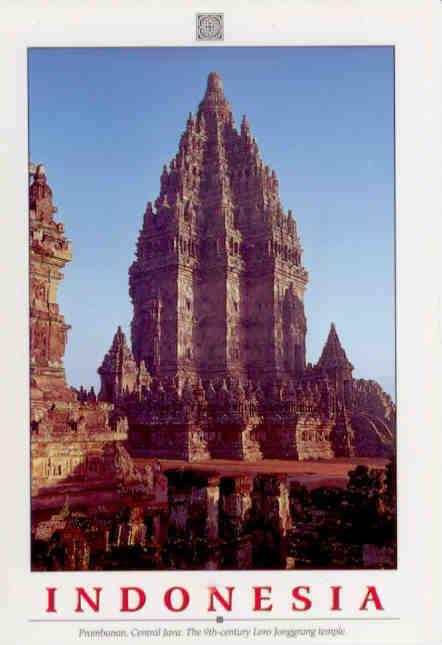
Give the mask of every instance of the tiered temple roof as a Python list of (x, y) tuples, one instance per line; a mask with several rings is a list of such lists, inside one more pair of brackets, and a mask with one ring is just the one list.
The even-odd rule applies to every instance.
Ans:
[(335, 324), (332, 322), (327, 340), (325, 344), (320, 358), (317, 365), (321, 368), (344, 368), (353, 369), (353, 366), (348, 359), (339, 339), (336, 329)]

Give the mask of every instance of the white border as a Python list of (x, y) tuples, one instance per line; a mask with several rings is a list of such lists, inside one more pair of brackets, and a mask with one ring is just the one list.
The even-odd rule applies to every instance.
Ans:
[[(112, 586), (136, 581), (149, 590), (185, 581), (195, 590), (195, 616), (205, 609), (204, 585), (208, 583), (232, 584), (231, 572), (165, 572), (150, 574), (91, 573), (29, 574), (29, 541), (27, 367), (27, 259), (26, 254), (27, 214), (26, 69), (26, 46), (127, 46), (370, 45), (396, 45), (396, 57), (398, 374), (399, 570), (391, 572), (283, 572), (234, 574), (242, 598), (240, 611), (248, 615), (248, 584), (272, 584), (283, 615), (288, 601), (288, 591), (294, 584), (309, 584), (321, 595), (326, 583), (343, 585), (351, 602), (347, 615), (354, 611), (355, 596), (362, 585), (378, 584), (386, 604), (386, 615), (400, 617), (400, 621), (387, 623), (351, 623), (345, 642), (440, 642), (440, 565), (441, 473), (440, 342), (440, 192), (438, 184), (440, 163), (440, 75), (439, 2), (431, 0), (356, 0), (301, 2), (224, 1), (215, 8), (224, 12), (225, 38), (223, 43), (195, 42), (195, 15), (212, 7), (179, 2), (77, 2), (61, 0), (49, 8), (40, 2), (2, 2), (0, 37), (1, 120), (0, 153), (2, 184), (2, 332), (0, 336), (3, 376), (1, 389), (3, 429), (1, 565), (2, 579), (0, 643), (79, 643), (74, 625), (27, 623), (28, 617), (42, 615), (42, 588), (52, 584), (72, 588), (76, 583), (106, 586), (112, 603)], [(324, 599), (318, 599), (317, 613), (328, 609)]]

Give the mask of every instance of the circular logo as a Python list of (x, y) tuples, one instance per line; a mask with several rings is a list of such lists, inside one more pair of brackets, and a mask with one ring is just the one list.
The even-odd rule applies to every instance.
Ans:
[(223, 30), (222, 16), (216, 15), (203, 15), (198, 17), (198, 38), (208, 40), (221, 39)]

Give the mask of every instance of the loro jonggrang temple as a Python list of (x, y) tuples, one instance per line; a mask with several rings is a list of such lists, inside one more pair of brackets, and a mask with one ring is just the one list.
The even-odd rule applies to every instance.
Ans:
[[(332, 322), (321, 356), (315, 365), (306, 363), (307, 324), (303, 301), (309, 278), (302, 261), (302, 247), (294, 216), (281, 205), (276, 174), (264, 164), (246, 118), (237, 129), (218, 74), (211, 73), (196, 115), (190, 114), (175, 157), (162, 171), (158, 199), (147, 204), (136, 247), (136, 257), (129, 270), (129, 292), (133, 307), (130, 342), (119, 326), (98, 371), (102, 383), (99, 392), (83, 387), (77, 390), (67, 385), (62, 362), (68, 327), (58, 309), (55, 292), (65, 263), (71, 260), (71, 247), (62, 224), (55, 222), (52, 195), (43, 166), (32, 167), (30, 191), (30, 276), (32, 481), (33, 493), (33, 537), (41, 552), (37, 560), (41, 568), (95, 568), (111, 568), (111, 552), (121, 566), (121, 548), (143, 546), (143, 568), (175, 567), (178, 555), (171, 546), (165, 560), (163, 546), (180, 537), (188, 540), (195, 493), (199, 489), (199, 530), (212, 551), (194, 566), (228, 566), (245, 569), (258, 561), (245, 547), (246, 514), (277, 519), (279, 542), (292, 526), (288, 480), (274, 474), (274, 461), (329, 463), (393, 457), (395, 440), (395, 406), (376, 381), (352, 378), (353, 369)], [(246, 477), (239, 464), (259, 464), (259, 474)], [(219, 463), (236, 462), (235, 474), (225, 474)], [(284, 549), (278, 547), (277, 567), (286, 566)], [(51, 547), (55, 554), (50, 566), (44, 559)]]

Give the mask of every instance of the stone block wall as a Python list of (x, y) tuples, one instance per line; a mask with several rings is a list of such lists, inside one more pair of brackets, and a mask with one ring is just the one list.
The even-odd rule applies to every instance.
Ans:
[(296, 431), (296, 441), (298, 456), (299, 460), (332, 459), (334, 456), (330, 435), (333, 429), (333, 421), (327, 418), (303, 416), (298, 419)]

